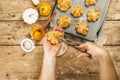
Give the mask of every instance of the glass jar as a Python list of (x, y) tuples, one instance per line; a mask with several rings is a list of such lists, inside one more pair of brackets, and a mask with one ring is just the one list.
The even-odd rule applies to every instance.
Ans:
[(30, 31), (30, 33), (33, 39), (37, 40), (37, 41), (42, 39), (44, 37), (45, 33), (45, 31), (43, 30), (40, 31), (41, 26), (37, 25), (35, 26), (33, 26)]

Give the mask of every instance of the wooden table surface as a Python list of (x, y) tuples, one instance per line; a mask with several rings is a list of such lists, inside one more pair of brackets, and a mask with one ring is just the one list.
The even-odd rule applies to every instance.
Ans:
[[(40, 75), (43, 53), (41, 42), (35, 42), (36, 46), (35, 50), (29, 53), (26, 53), (21, 50), (20, 46), (19, 46), (22, 39), (26, 38), (30, 38), (29, 33), (29, 31), (30, 27), (36, 24), (43, 24), (43, 22), (47, 19), (43, 17), (38, 20), (35, 24), (31, 25), (29, 25), (23, 22), (22, 15), (25, 9), (30, 8), (30, 7), (35, 8), (32, 3), (31, 0), (0, 0), (0, 80), (38, 80), (39, 75)], [(78, 58), (76, 53), (74, 49), (68, 46), (67, 52), (62, 56), (57, 58), (57, 76), (58, 80), (99, 80), (99, 64), (97, 59), (90, 60), (86, 60), (86, 58)], [(111, 57), (120, 78), (120, 0), (111, 0), (108, 11), (106, 16), (106, 20), (103, 25), (98, 38), (96, 41), (97, 44), (102, 45), (107, 49), (109, 50), (110, 54)], [(68, 36), (67, 40), (78, 42), (81, 43), (85, 41), (78, 38), (73, 38), (70, 36)], [(54, 0), (48, 1), (52, 4), (50, 5), (54, 4)]]

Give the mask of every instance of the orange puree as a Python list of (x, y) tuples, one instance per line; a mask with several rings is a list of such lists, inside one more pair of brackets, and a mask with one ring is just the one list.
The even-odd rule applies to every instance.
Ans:
[(45, 31), (44, 30), (40, 32), (37, 30), (41, 28), (41, 26), (37, 26), (39, 25), (32, 27), (31, 29), (31, 33), (32, 37), (36, 40), (41, 40), (43, 37), (45, 33)]
[(51, 8), (50, 4), (45, 2), (44, 3), (40, 3), (40, 5), (38, 7), (39, 12), (41, 16), (48, 16), (50, 14)]

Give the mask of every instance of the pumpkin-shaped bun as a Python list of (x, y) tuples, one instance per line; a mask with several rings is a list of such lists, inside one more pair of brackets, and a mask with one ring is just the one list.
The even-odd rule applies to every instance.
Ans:
[(82, 15), (83, 13), (83, 7), (80, 5), (76, 5), (76, 7), (75, 5), (71, 11), (71, 13), (74, 17), (78, 17)]
[(70, 26), (71, 24), (71, 18), (69, 16), (65, 15), (60, 15), (57, 20), (58, 25), (63, 28), (66, 28)]
[(95, 5), (97, 2), (97, 0), (85, 0), (86, 7), (87, 5), (88, 7), (92, 5)]
[(40, 3), (40, 5), (38, 7), (39, 12), (41, 16), (48, 16), (49, 15), (51, 11), (51, 7), (49, 3)]
[(88, 29), (88, 24), (84, 22), (78, 22), (76, 26), (76, 32), (80, 34), (85, 35), (88, 33), (89, 27)]
[(72, 1), (70, 0), (58, 0), (58, 2), (57, 7), (62, 11), (67, 11), (72, 5)]
[(99, 9), (95, 8), (96, 9), (92, 9), (88, 11), (87, 17), (88, 21), (93, 21), (94, 22), (98, 20), (100, 16), (100, 14)]

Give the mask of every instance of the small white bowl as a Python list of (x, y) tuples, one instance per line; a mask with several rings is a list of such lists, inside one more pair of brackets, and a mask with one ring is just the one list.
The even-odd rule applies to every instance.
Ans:
[(33, 41), (30, 39), (23, 39), (21, 43), (21, 47), (23, 51), (28, 52), (34, 51), (32, 50), (35, 49), (35, 47)]

